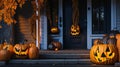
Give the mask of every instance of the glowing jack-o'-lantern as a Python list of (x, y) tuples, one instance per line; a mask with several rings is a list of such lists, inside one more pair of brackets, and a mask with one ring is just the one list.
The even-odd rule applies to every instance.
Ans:
[(28, 52), (29, 48), (28, 50), (29, 46), (30, 45), (27, 45), (23, 44), (25, 45), (21, 44), (16, 44), (13, 49), (15, 54), (16, 54), (16, 58), (27, 58), (28, 56)]
[(53, 26), (52, 28), (51, 26), (51, 33), (55, 34), (59, 33), (59, 30), (57, 26)]
[(71, 35), (79, 35), (80, 33), (80, 29), (79, 25), (72, 25), (71, 28)]
[(105, 44), (99, 44), (97, 45), (93, 45), (93, 46), (90, 51), (90, 59), (93, 63), (100, 64), (113, 64), (117, 61), (118, 57), (117, 47), (115, 45)]

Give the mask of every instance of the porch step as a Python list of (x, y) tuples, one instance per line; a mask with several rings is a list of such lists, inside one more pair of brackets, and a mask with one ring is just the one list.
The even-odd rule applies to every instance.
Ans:
[(43, 64), (41, 65), (48, 64), (77, 64), (88, 65), (92, 65), (92, 64), (89, 59), (38, 59), (34, 60), (26, 59), (13, 59), (9, 61), (8, 64)]
[(43, 50), (40, 50), (40, 58), (45, 59), (89, 59), (89, 50), (61, 50), (57, 51), (47, 50), (44, 51), (45, 50), (41, 51)]

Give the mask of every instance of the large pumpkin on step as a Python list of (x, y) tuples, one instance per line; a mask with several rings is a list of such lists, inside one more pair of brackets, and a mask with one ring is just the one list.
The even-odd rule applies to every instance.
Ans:
[(30, 45), (24, 44), (16, 44), (13, 49), (13, 50), (15, 54), (16, 58), (23, 58), (23, 59), (28, 57), (28, 52), (29, 48), (28, 50), (29, 46)]
[(39, 57), (39, 49), (37, 47), (33, 46), (29, 48), (29, 51), (28, 55), (30, 59), (35, 59)]
[(10, 51), (2, 49), (1, 51), (0, 49), (0, 61), (6, 61), (10, 60), (11, 56), (11, 55)]
[(117, 47), (114, 45), (105, 44), (101, 43), (96, 44), (98, 45), (93, 45), (93, 46), (90, 51), (90, 59), (93, 63), (100, 64), (113, 64), (117, 61), (118, 57)]

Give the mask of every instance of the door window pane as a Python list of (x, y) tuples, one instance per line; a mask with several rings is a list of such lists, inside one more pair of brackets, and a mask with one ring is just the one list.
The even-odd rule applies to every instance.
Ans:
[(111, 28), (111, 20), (110, 22), (111, 18), (110, 20), (111, 16), (110, 18), (111, 10), (110, 12), (111, 9), (110, 4), (110, 0), (92, 0), (92, 34), (104, 34), (109, 32)]

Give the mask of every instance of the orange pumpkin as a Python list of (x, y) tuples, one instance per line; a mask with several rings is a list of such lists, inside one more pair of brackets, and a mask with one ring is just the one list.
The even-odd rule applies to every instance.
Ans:
[(14, 52), (16, 56), (16, 58), (23, 58), (23, 59), (28, 57), (28, 55), (29, 45), (25, 44), (16, 44), (13, 49)]
[(2, 49), (1, 51), (0, 49), (0, 61), (6, 61), (10, 60), (11, 56), (10, 51)]
[(117, 47), (115, 45), (109, 44), (98, 43), (97, 45), (93, 45), (93, 46), (90, 51), (90, 58), (91, 62), (98, 64), (114, 64), (116, 61), (117, 63), (118, 57)]
[(30, 43), (29, 46), (32, 47), (36, 47), (36, 44), (34, 43)]
[(30, 59), (35, 59), (39, 57), (39, 49), (36, 47), (33, 46), (29, 48), (29, 52), (28, 55)]
[(13, 45), (9, 44), (6, 45), (5, 46), (4, 44), (3, 49), (5, 49), (11, 52), (11, 53), (15, 53), (13, 51)]
[(0, 44), (0, 50), (2, 50), (4, 45), (2, 44)]
[(117, 47), (119, 56), (119, 63), (120, 61), (120, 34), (116, 34), (117, 43)]

